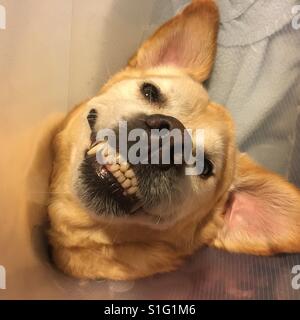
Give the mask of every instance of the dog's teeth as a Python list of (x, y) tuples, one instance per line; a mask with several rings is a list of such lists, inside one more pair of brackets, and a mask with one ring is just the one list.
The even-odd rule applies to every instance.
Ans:
[(125, 176), (123, 174), (117, 178), (117, 181), (121, 184), (126, 180)]
[(124, 173), (129, 169), (129, 163), (125, 162), (126, 163), (122, 163), (120, 166), (120, 170)]
[(133, 170), (132, 169), (128, 169), (124, 174), (125, 174), (125, 177), (129, 178), (133, 178), (135, 175)]
[(119, 164), (123, 163), (127, 163), (127, 159), (123, 157), (119, 152), (117, 156), (118, 163), (121, 163)]
[(138, 188), (134, 186), (133, 186), (129, 188), (128, 187), (127, 192), (130, 196), (131, 195), (135, 194), (138, 190)]
[(131, 180), (132, 186), (137, 186), (138, 185), (137, 180), (134, 176)]
[(103, 146), (98, 144), (96, 145), (90, 149), (87, 153), (89, 155), (93, 155), (97, 153), (98, 151), (102, 150)]
[(113, 173), (114, 177), (118, 178), (119, 177), (124, 174), (119, 170), (118, 170), (114, 172)]
[(127, 179), (121, 184), (124, 189), (126, 189), (130, 187), (131, 187), (131, 180), (129, 179)]
[(106, 166), (109, 171), (113, 173), (114, 172), (119, 171), (120, 166), (117, 164), (110, 164), (112, 165), (108, 165)]
[(105, 167), (108, 171), (112, 173), (112, 174), (120, 184), (124, 190), (123, 191), (124, 196), (132, 195), (136, 195), (136, 198), (140, 196), (139, 192), (138, 183), (134, 171), (130, 168), (130, 164), (123, 159), (119, 154), (115, 155), (106, 143), (99, 143), (92, 145), (91, 149), (86, 153), (89, 155), (94, 155), (98, 152), (102, 151), (102, 155), (105, 159), (106, 163)]

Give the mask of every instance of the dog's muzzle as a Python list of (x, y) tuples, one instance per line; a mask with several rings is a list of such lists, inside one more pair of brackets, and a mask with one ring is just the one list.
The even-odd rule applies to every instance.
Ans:
[[(184, 161), (178, 158), (183, 156), (183, 138), (178, 146), (174, 138), (167, 135), (175, 129), (183, 134), (185, 127), (175, 118), (159, 114), (149, 115), (139, 114), (126, 121), (127, 128), (126, 149), (122, 150), (122, 140), (119, 126), (114, 129), (117, 144), (113, 147), (106, 141), (96, 139), (96, 134), (92, 132), (90, 149), (86, 153), (85, 158), (80, 167), (80, 175), (77, 187), (78, 192), (85, 205), (89, 207), (98, 214), (112, 214), (116, 215), (135, 214), (142, 207), (148, 209), (156, 206), (165, 201), (169, 201), (175, 196), (178, 180), (183, 173)], [(138, 161), (132, 161), (130, 150), (137, 141), (131, 141), (129, 135), (135, 129), (142, 130), (146, 133), (146, 137), (142, 144), (142, 150), (137, 151)], [(153, 137), (157, 140), (154, 148), (151, 138), (153, 130), (163, 134)], [(168, 147), (164, 149), (164, 141), (168, 141)], [(95, 122), (90, 128), (94, 131)], [(176, 153), (174, 149), (181, 151)]]

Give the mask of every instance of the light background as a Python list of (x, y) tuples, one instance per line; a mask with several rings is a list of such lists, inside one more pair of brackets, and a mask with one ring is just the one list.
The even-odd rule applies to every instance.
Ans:
[(17, 298), (150, 298), (260, 298), (300, 298), (300, 293), (291, 289), (291, 267), (300, 262), (298, 256), (263, 258), (230, 255), (226, 253), (217, 253), (213, 250), (204, 250), (190, 259), (186, 266), (177, 272), (136, 282), (79, 282), (57, 273), (47, 261), (44, 239), (43, 224), (45, 220), (48, 181), (42, 177), (49, 176), (51, 161), (49, 132), (53, 131), (61, 114), (83, 100), (93, 96), (110, 75), (120, 69), (142, 41), (158, 26), (176, 12), (179, 7), (187, 1), (155, 0), (63, 0), (0, 0), (0, 4), (5, 6), (7, 17), (6, 30), (0, 30), (0, 141), (1, 145), (0, 170), (0, 262), (7, 270), (7, 290), (0, 290), (0, 299)]

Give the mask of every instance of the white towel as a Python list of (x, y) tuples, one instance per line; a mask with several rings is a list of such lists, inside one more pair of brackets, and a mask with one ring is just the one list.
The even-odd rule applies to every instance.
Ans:
[(298, 132), (300, 128), (300, 118), (298, 108), (300, 104), (300, 30), (293, 29), (292, 24), (293, 15), (292, 10), (293, 6), (300, 4), (300, 0), (219, 0), (221, 23), (218, 41), (218, 51), (215, 66), (208, 84), (208, 89), (212, 100), (225, 105), (231, 112), (236, 123), (238, 144), (241, 150), (247, 152), (257, 161), (263, 165), (287, 177), (296, 184), (300, 185), (300, 133), (296, 134), (296, 121), (298, 116)]

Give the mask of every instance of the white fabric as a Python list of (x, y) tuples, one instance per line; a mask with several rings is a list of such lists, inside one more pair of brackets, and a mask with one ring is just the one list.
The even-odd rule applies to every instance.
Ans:
[(300, 3), (299, 0), (248, 0), (244, 1), (234, 0), (218, 0), (221, 12), (221, 23), (218, 44), (218, 52), (215, 67), (208, 85), (209, 92), (212, 99), (226, 106), (231, 112), (236, 124), (238, 142), (241, 150), (247, 152), (256, 160), (265, 166), (285, 176), (289, 176), (292, 181), (300, 185), (300, 169), (295, 160), (300, 158), (296, 151), (299, 145), (299, 138), (296, 134), (296, 122), (299, 112), (297, 108), (300, 104), (300, 31), (292, 29), (292, 7)]

